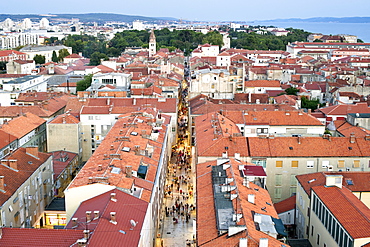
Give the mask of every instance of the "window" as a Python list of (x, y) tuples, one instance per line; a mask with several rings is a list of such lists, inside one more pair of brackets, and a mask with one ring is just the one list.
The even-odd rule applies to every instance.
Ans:
[(282, 174), (276, 174), (275, 177), (275, 185), (277, 186), (281, 186), (282, 184)]
[(296, 187), (290, 187), (290, 195), (292, 196), (296, 194)]
[(298, 168), (298, 161), (292, 161), (291, 163), (291, 167), (294, 168)]
[(314, 168), (314, 161), (307, 161), (307, 168)]
[(282, 188), (280, 187), (275, 187), (275, 199), (280, 199), (281, 198)]
[(93, 120), (93, 116), (88, 116), (88, 120)]
[(257, 159), (252, 159), (252, 163), (258, 166), (262, 166), (262, 167), (266, 168), (266, 161), (264, 158), (263, 160)]
[(282, 168), (283, 166), (283, 161), (276, 161), (276, 168)]
[(353, 167), (355, 168), (359, 168), (360, 166), (360, 160), (354, 160), (353, 163)]
[(266, 134), (268, 133), (268, 128), (257, 128), (257, 133)]
[(338, 160), (338, 168), (344, 168), (345, 166), (345, 161), (343, 160)]
[(292, 186), (296, 186), (297, 185), (296, 174), (291, 174), (290, 181), (290, 185)]
[(314, 226), (312, 224), (311, 229), (311, 236), (313, 236), (314, 232)]
[(329, 161), (322, 161), (322, 168), (327, 168), (329, 165)]
[(317, 234), (317, 245), (321, 244), (320, 243), (320, 236), (321, 235)]

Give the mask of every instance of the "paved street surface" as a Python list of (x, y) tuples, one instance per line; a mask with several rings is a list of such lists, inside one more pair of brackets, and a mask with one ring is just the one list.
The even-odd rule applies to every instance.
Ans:
[(195, 167), (191, 158), (192, 154), (188, 124), (187, 82), (185, 79), (181, 86), (181, 90), (179, 94), (178, 115), (178, 129), (176, 143), (172, 148), (172, 152), (166, 180), (164, 204), (162, 207), (161, 226), (158, 231), (156, 245), (162, 247), (168, 247), (195, 246), (195, 231), (196, 215), (194, 194), (195, 190)]

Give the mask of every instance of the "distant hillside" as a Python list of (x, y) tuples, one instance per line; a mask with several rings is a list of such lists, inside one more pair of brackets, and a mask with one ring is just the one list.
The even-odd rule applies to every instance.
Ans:
[(303, 19), (299, 18), (281, 19), (268, 20), (258, 21), (261, 22), (326, 22), (345, 23), (370, 23), (370, 17), (339, 17), (341, 18), (333, 17), (315, 17), (311, 18)]
[(107, 13), (88, 13), (84, 14), (51, 14), (47, 15), (29, 14), (22, 14), (18, 15), (8, 14), (0, 14), (0, 21), (4, 21), (7, 18), (17, 21), (22, 20), (26, 18), (30, 18), (32, 20), (38, 20), (44, 17), (48, 19), (48, 20), (52, 20), (57, 21), (61, 19), (65, 19), (78, 18), (82, 22), (105, 22), (109, 21), (124, 22), (132, 22), (135, 20), (139, 20), (151, 22), (158, 22), (166, 20), (173, 21), (178, 19), (167, 17), (151, 17), (137, 16), (117, 14)]

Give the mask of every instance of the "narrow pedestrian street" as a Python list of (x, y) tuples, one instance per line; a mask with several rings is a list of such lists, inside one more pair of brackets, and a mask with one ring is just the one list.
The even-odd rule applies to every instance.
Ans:
[(158, 230), (156, 246), (165, 247), (195, 246), (195, 226), (196, 222), (195, 197), (195, 167), (192, 158), (191, 142), (188, 123), (188, 104), (187, 100), (188, 92), (188, 83), (187, 79), (189, 75), (189, 71), (186, 66), (184, 75), (184, 79), (180, 87), (178, 109), (177, 130), (176, 143), (172, 148), (172, 152), (166, 179), (164, 203), (162, 207), (161, 226)]

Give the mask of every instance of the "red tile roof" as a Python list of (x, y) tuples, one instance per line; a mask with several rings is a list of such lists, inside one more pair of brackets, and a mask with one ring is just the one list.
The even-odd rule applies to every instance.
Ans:
[[(88, 242), (88, 246), (120, 246), (124, 243), (125, 246), (138, 246), (141, 236), (146, 229), (143, 229), (143, 222), (147, 211), (148, 203), (142, 200), (117, 189), (112, 190), (97, 196), (83, 202), (76, 211), (72, 218), (78, 218), (78, 224), (77, 229), (85, 229), (87, 228), (92, 231), (91, 236)], [(111, 217), (109, 212), (116, 212), (116, 225), (110, 222)], [(86, 224), (86, 211), (91, 211), (91, 222)], [(94, 211), (99, 211), (99, 219), (94, 219)], [(110, 199), (111, 193), (115, 193), (116, 202)], [(136, 226), (133, 228), (130, 222), (131, 219), (137, 222)], [(72, 228), (72, 222), (70, 221), (65, 228)]]
[(282, 213), (295, 209), (296, 201), (296, 195), (294, 195), (284, 200), (274, 204), (274, 206), (278, 214)]
[(370, 141), (365, 140), (365, 138), (356, 138), (354, 143), (350, 143), (350, 138), (342, 137), (332, 137), (328, 140), (321, 137), (278, 137), (270, 138), (248, 137), (250, 156), (255, 157), (363, 157), (370, 156)]
[(69, 247), (75, 245), (78, 239), (82, 239), (84, 237), (83, 230), (52, 229), (21, 228), (2, 228), (2, 234), (0, 240), (0, 246), (5, 247), (25, 246), (32, 247), (52, 247), (56, 246), (61, 247)]
[(317, 186), (312, 188), (315, 193), (339, 222), (342, 227), (348, 232), (351, 237), (355, 239), (362, 238), (370, 238), (370, 209), (363, 203), (349, 190), (345, 187), (341, 188), (334, 186), (330, 187), (322, 186)]
[(346, 104), (330, 106), (318, 109), (326, 115), (346, 115), (349, 113), (370, 113), (370, 107), (366, 104), (368, 103), (359, 103), (355, 104)]
[(1, 149), (7, 146), (11, 143), (17, 139), (16, 137), (0, 129), (0, 149)]
[(56, 181), (56, 180), (61, 173), (78, 155), (75, 153), (70, 152), (66, 151), (55, 151), (50, 153), (53, 157), (53, 163), (54, 181)]
[(33, 130), (40, 126), (46, 122), (47, 121), (31, 113), (28, 113), (11, 120), (1, 126), (2, 130), (13, 135), (18, 138), (20, 138), (31, 132)]
[(59, 115), (48, 123), (49, 124), (78, 124), (80, 121), (75, 117), (69, 114), (63, 114)]
[[(18, 149), (6, 157), (2, 158), (2, 162), (6, 162), (6, 165), (0, 165), (0, 175), (4, 176), (5, 192), (0, 191), (0, 205), (3, 205), (29, 177), (29, 176), (52, 156), (49, 154), (38, 152), (34, 152), (36, 148), (18, 148)], [(9, 167), (9, 160), (16, 160), (17, 166), (17, 170), (11, 169)], [(31, 149), (32, 151), (27, 152)], [(34, 156), (36, 153), (37, 157)]]
[[(233, 209), (238, 213), (243, 215), (239, 222), (235, 225), (242, 226), (246, 226), (247, 230), (231, 236), (227, 234), (219, 234), (217, 227), (216, 220), (217, 215), (215, 209), (215, 203), (213, 191), (212, 175), (212, 166), (216, 166), (217, 161), (213, 161), (197, 164), (197, 184), (196, 188), (197, 204), (197, 240), (198, 246), (238, 246), (240, 238), (248, 238), (248, 247), (258, 247), (260, 238), (268, 238), (269, 246), (279, 247), (288, 246), (279, 241), (256, 228), (252, 212), (270, 216), (278, 219), (278, 217), (274, 207), (272, 205), (271, 199), (267, 191), (253, 183), (249, 183), (249, 188), (243, 185), (243, 178), (238, 171), (239, 165), (246, 165), (247, 163), (237, 161), (233, 159), (226, 163), (232, 167), (226, 170), (227, 176), (235, 180), (229, 184), (236, 187), (232, 194), (237, 193), (238, 197), (232, 201)], [(255, 204), (249, 203), (247, 197), (249, 193), (255, 195)]]
[(249, 81), (245, 81), (245, 87), (279, 87), (281, 86), (279, 81), (275, 80), (251, 80)]

